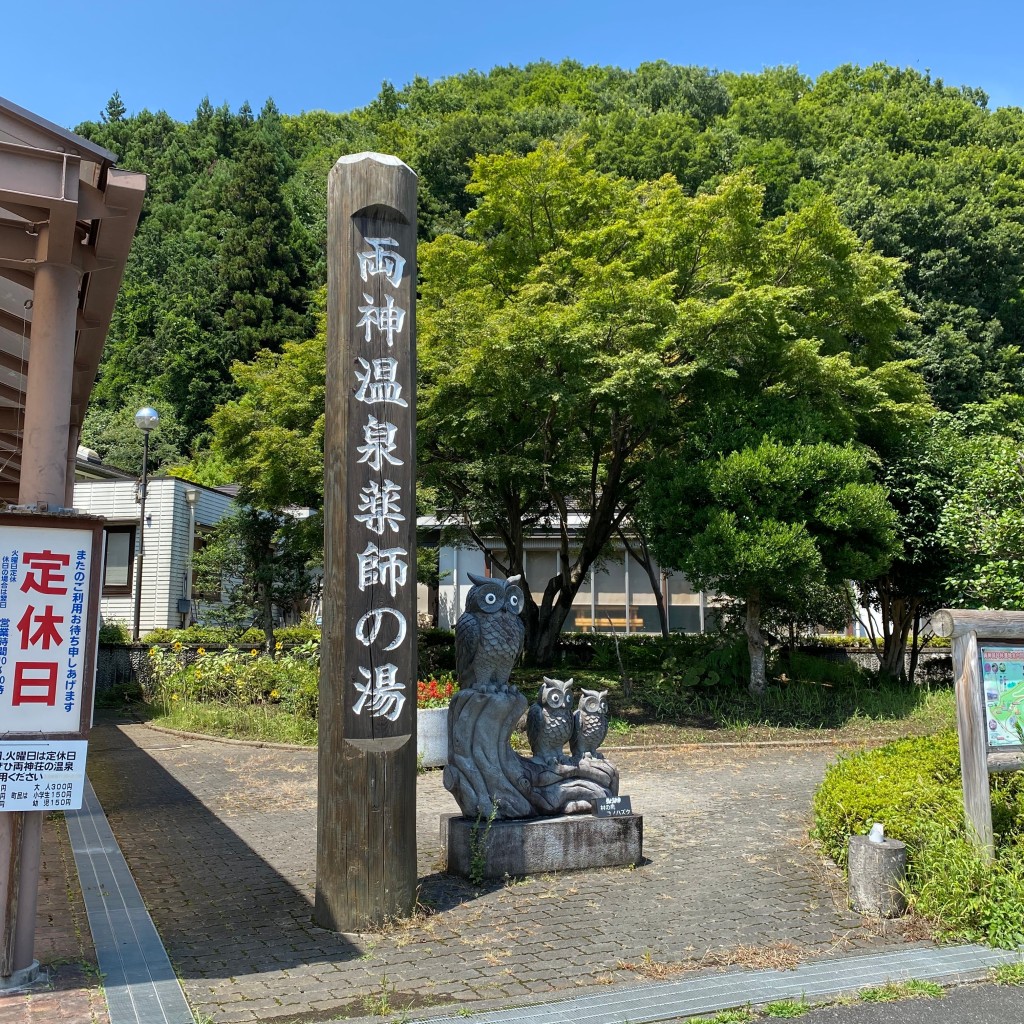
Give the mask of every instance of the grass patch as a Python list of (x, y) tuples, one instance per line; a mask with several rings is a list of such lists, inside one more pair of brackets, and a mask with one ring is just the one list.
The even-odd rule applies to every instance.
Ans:
[(913, 998), (941, 998), (945, 995), (943, 987), (933, 982), (912, 979), (902, 982), (891, 982), (880, 986), (863, 989), (858, 994), (861, 1001), (873, 1003), (880, 1003), (893, 1002)]
[(992, 969), (990, 973), (990, 980), (997, 984), (1006, 985), (1020, 986), (1024, 985), (1024, 962), (1002, 964)]
[(317, 725), (316, 721), (265, 705), (236, 705), (214, 702), (185, 702), (166, 711), (162, 706), (152, 704), (144, 705), (147, 719), (153, 724), (165, 728), (231, 738), (314, 746), (317, 741)]
[(814, 799), (815, 835), (836, 863), (845, 864), (848, 836), (865, 833), (874, 822), (883, 822), (887, 834), (908, 844), (907, 896), (916, 911), (935, 923), (942, 937), (1012, 948), (1024, 943), (1024, 772), (990, 778), (996, 848), (995, 861), (986, 863), (969, 840), (963, 814), (957, 736), (949, 730), (934, 736), (909, 739), (845, 758), (829, 769)]
[(801, 1017), (814, 1008), (814, 1004), (802, 999), (798, 1000), (786, 999), (766, 1004), (763, 1009), (764, 1015), (770, 1018), (781, 1018), (785, 1019)]
[(735, 1008), (722, 1011), (710, 1017), (703, 1016), (687, 1018), (687, 1024), (749, 1024), (757, 1020), (757, 1014), (749, 1008)]

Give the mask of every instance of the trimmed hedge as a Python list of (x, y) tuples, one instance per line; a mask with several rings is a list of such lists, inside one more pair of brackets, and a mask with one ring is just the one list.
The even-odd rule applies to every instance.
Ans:
[[(229, 645), (262, 647), (266, 638), (262, 629), (250, 628), (242, 631), (225, 627), (193, 625), (185, 629), (156, 629), (146, 634), (141, 641), (144, 645), (180, 643), (184, 645)], [(298, 625), (275, 628), (275, 635), (278, 642), (289, 645), (306, 643), (311, 640), (320, 641), (321, 632), (318, 628)]]
[(875, 822), (883, 822), (887, 835), (917, 847), (922, 841), (922, 826), (934, 818), (957, 823), (958, 832), (963, 831), (958, 744), (955, 731), (901, 740), (878, 749), (845, 757), (828, 769), (814, 799), (815, 835), (831, 858), (845, 868), (849, 836), (866, 833)]

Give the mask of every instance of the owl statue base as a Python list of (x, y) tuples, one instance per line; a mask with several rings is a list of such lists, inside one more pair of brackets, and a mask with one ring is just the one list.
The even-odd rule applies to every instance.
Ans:
[(640, 865), (643, 860), (643, 816), (637, 815), (615, 818), (602, 818), (585, 815), (542, 817), (525, 820), (493, 821), (490, 825), (478, 823), (475, 819), (452, 814), (441, 816), (441, 844), (446, 856), (448, 872), (475, 880), (530, 876), (550, 872), (592, 870), (597, 868)]

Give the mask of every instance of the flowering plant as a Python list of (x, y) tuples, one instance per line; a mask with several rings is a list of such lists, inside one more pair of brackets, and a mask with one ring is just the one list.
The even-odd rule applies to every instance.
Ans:
[(457, 683), (451, 674), (445, 674), (437, 678), (417, 681), (417, 708), (422, 709), (447, 707), (452, 697), (457, 693), (459, 688)]

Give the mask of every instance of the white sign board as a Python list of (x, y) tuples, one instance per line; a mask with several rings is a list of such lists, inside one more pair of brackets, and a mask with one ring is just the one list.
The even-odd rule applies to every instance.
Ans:
[(85, 777), (87, 742), (83, 740), (32, 740), (0, 739), (0, 811), (39, 811), (80, 809), (82, 805)]
[(91, 606), (96, 532), (91, 524), (86, 528), (56, 525), (53, 519), (41, 526), (0, 523), (0, 737), (84, 734), (91, 716), (92, 662), (90, 616), (96, 614)]

